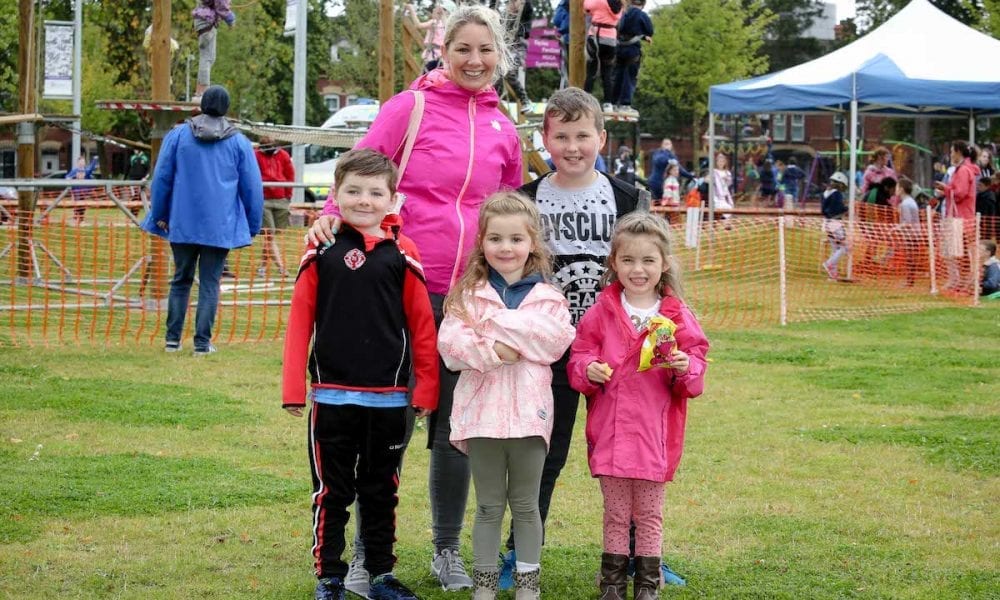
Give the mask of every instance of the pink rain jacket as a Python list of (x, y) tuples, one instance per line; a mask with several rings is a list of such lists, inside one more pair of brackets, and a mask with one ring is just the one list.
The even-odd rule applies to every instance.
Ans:
[[(413, 81), (411, 88), (422, 90), (425, 98), (424, 113), (406, 171), (397, 189), (407, 197), (401, 213), (405, 226), (404, 232), (416, 245), (421, 255), (429, 293), (446, 294), (460, 275), (475, 240), (479, 207), (489, 195), (506, 188), (515, 189), (522, 183), (520, 142), (514, 126), (498, 108), (498, 96), (492, 87), (474, 93), (452, 83), (439, 68)], [(368, 133), (354, 147), (374, 149), (390, 157), (398, 164), (401, 159), (403, 142), (414, 102), (413, 93), (404, 92), (394, 96), (382, 106)], [(323, 214), (337, 213), (332, 197), (328, 197)]]
[[(467, 452), (465, 441), (471, 438), (509, 439), (541, 436), (549, 444), (552, 428), (553, 406), (551, 364), (560, 358), (572, 342), (574, 333), (566, 299), (554, 286), (538, 282), (516, 309), (507, 309), (492, 286), (484, 284), (466, 296), (467, 322), (446, 314), (438, 333), (438, 348), (447, 368), (462, 371), (455, 389), (450, 421), (451, 429), (450, 441), (462, 452)], [(516, 363), (504, 364), (492, 348), (497, 341), (509, 345), (522, 355)]]
[[(644, 335), (637, 331), (621, 304), (621, 284), (616, 282), (605, 289), (580, 321), (567, 368), (571, 386), (588, 397), (586, 433), (589, 466), (593, 477), (606, 476), (663, 482), (672, 480), (682, 455), (688, 398), (698, 397), (703, 391), (708, 341), (690, 309), (679, 299), (669, 295), (662, 300), (659, 312), (678, 325), (675, 335), (678, 348), (690, 356), (688, 372), (677, 377), (671, 368), (654, 368), (638, 373), (639, 353)], [(595, 385), (586, 376), (586, 366), (595, 361), (608, 363), (613, 370), (611, 380), (603, 385)]]

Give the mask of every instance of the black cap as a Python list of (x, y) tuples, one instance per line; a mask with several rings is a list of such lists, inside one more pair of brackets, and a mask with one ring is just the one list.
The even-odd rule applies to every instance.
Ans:
[(228, 111), (230, 100), (227, 90), (222, 85), (212, 85), (205, 90), (202, 96), (200, 105), (202, 113), (210, 116), (217, 117), (225, 116)]

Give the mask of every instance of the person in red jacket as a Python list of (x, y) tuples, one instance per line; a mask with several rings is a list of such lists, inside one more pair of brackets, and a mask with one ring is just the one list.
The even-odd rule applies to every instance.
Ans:
[[(266, 275), (268, 262), (273, 260), (282, 278), (288, 275), (275, 239), (274, 230), (288, 229), (290, 220), (290, 211), (289, 207), (293, 188), (265, 186), (264, 191), (264, 207), (262, 231), (263, 241), (261, 256), (261, 264), (256, 273), (262, 278)], [(260, 144), (255, 150), (255, 156), (259, 166), (263, 182), (295, 182), (295, 171), (290, 155), (282, 148), (276, 145), (271, 137), (261, 136)]]
[[(283, 408), (295, 416), (302, 416), (306, 400), (305, 371), (310, 373), (312, 406), (309, 414), (308, 435), (313, 488), (313, 529), (317, 600), (344, 599), (348, 565), (343, 559), (348, 509), (357, 497), (361, 506), (360, 530), (365, 549), (364, 567), (369, 576), (370, 596), (413, 600), (417, 597), (393, 576), (399, 467), (407, 444), (407, 410), (411, 404), (418, 417), (428, 416), (438, 406), (439, 378), (434, 316), (415, 244), (400, 233), (401, 219), (388, 211), (396, 199), (397, 169), (390, 159), (375, 151), (364, 149), (349, 151), (339, 159), (335, 173), (335, 188), (342, 224), (333, 244), (307, 247), (294, 288), (285, 341), (283, 367)], [(409, 396), (411, 372), (415, 382)]]
[(934, 187), (943, 195), (945, 203), (944, 217), (955, 220), (962, 232), (961, 237), (954, 231), (947, 232), (962, 240), (955, 239), (952, 243), (943, 242), (942, 248), (949, 277), (944, 287), (945, 291), (959, 293), (974, 293), (971, 284), (971, 262), (969, 252), (975, 216), (976, 184), (980, 176), (980, 170), (976, 163), (978, 154), (977, 148), (962, 140), (955, 140), (951, 145), (951, 163), (957, 167), (948, 183), (936, 182)]

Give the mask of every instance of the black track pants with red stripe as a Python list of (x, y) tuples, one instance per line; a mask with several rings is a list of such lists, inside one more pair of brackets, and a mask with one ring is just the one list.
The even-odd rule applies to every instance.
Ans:
[(366, 550), (365, 567), (372, 576), (391, 572), (397, 558), (392, 554), (395, 537), (395, 509), (398, 503), (399, 468), (405, 448), (406, 408), (372, 408), (353, 405), (328, 405), (314, 403), (310, 412), (309, 429), (309, 450), (313, 487), (313, 524), (315, 569), (318, 577), (344, 577), (349, 567), (342, 557), (345, 547), (345, 528), (349, 518), (349, 508), (357, 495), (361, 508), (361, 535)]

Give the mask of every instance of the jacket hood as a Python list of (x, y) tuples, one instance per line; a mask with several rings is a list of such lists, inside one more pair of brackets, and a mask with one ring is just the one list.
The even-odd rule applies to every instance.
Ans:
[(473, 92), (462, 87), (450, 80), (442, 67), (431, 71), (419, 77), (411, 84), (410, 89), (414, 90), (431, 91), (465, 101), (470, 97), (475, 97), (477, 104), (494, 109), (499, 103), (499, 98), (493, 86), (488, 86), (481, 90)]
[(195, 138), (201, 141), (208, 142), (213, 142), (228, 138), (236, 134), (238, 130), (230, 122), (226, 117), (214, 117), (206, 114), (202, 114), (189, 119), (187, 122)]

